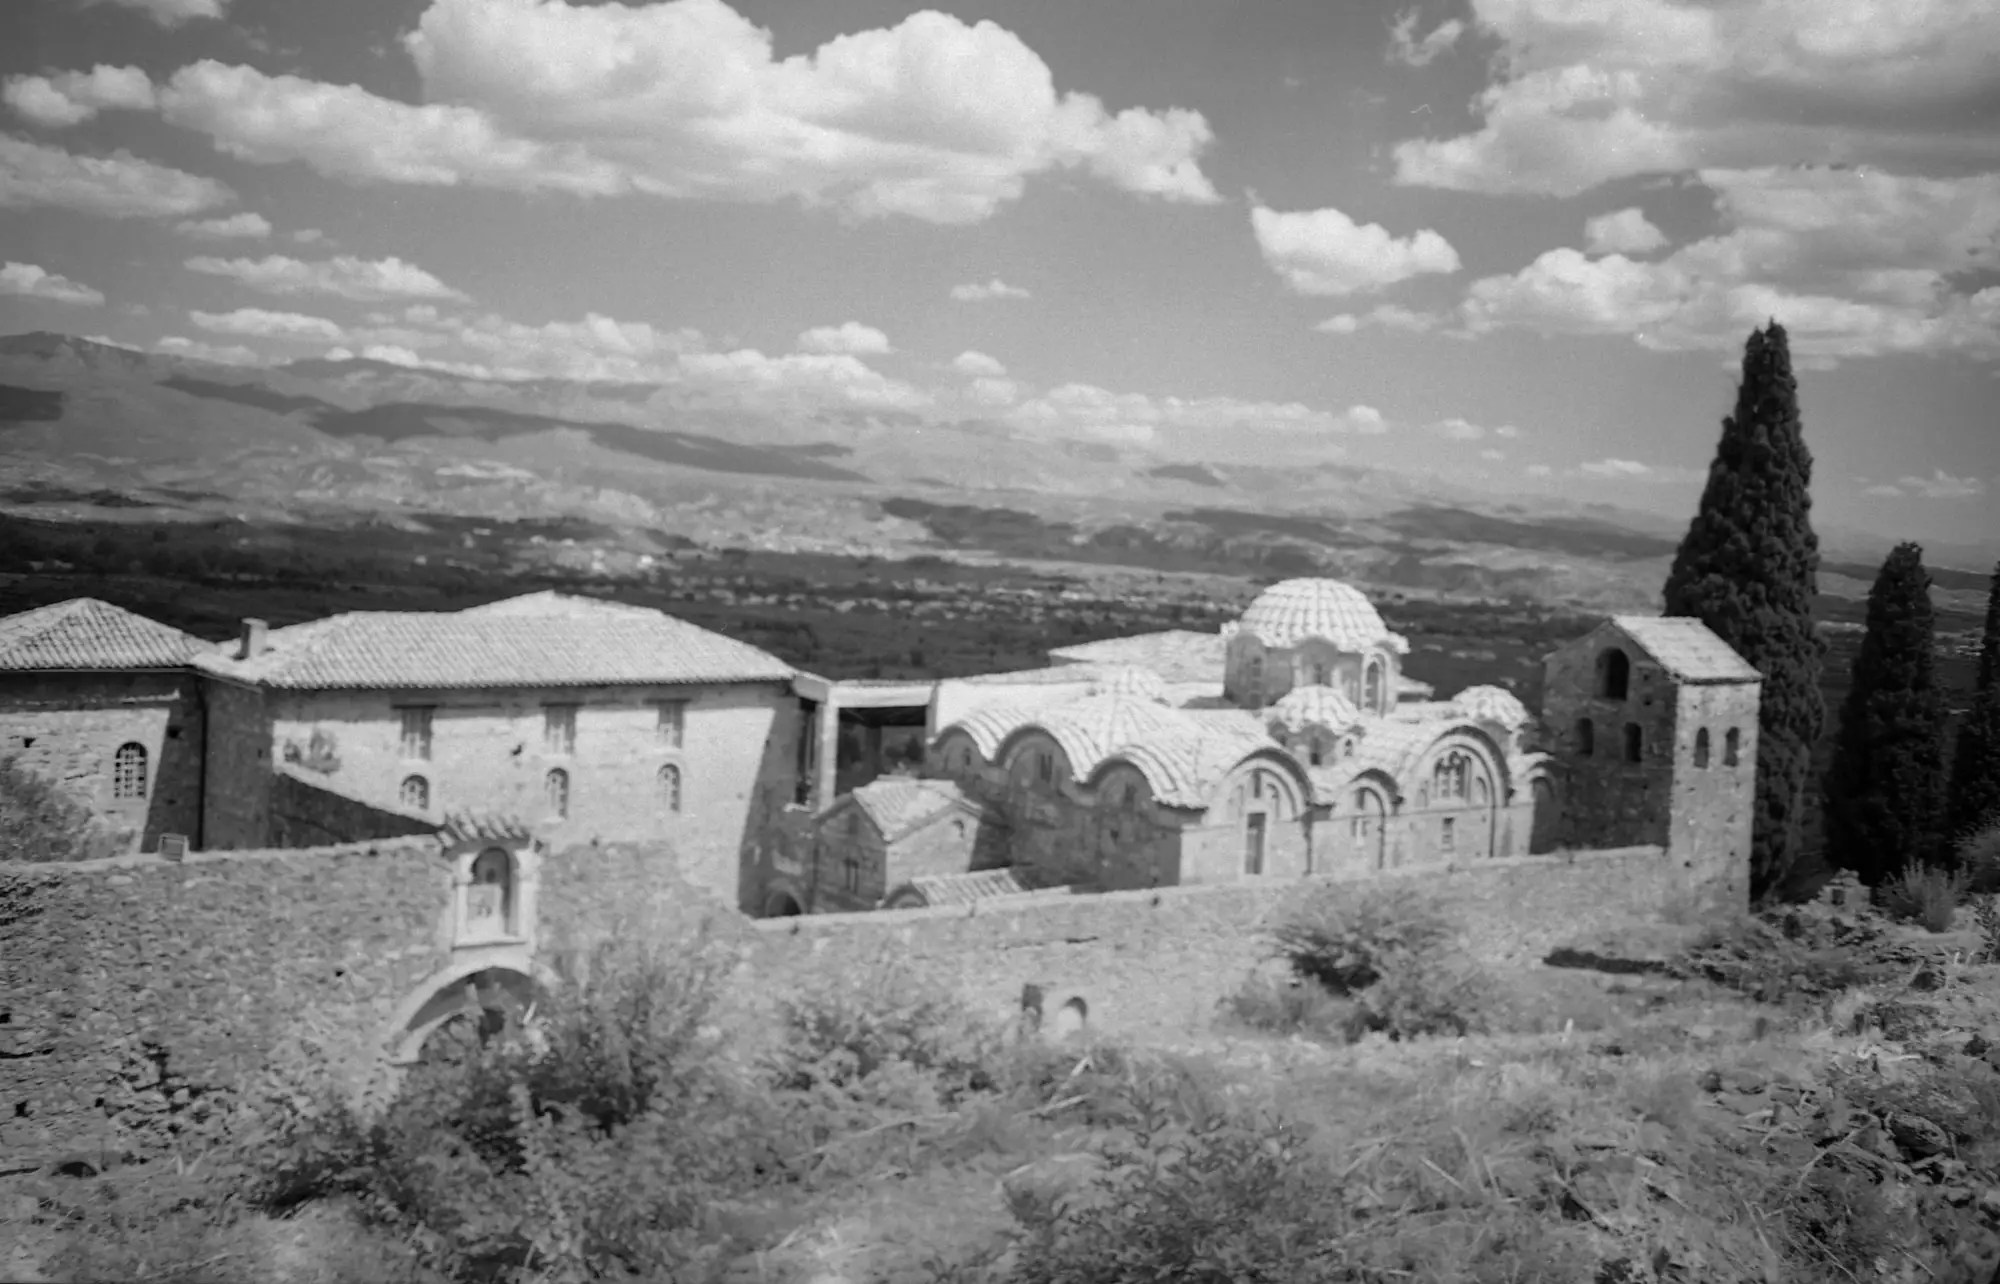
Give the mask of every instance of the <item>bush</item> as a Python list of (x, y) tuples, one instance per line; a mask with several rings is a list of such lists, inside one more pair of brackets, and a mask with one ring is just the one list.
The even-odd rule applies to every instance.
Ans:
[(1960, 871), (1966, 880), (1968, 893), (1979, 895), (2000, 894), (2000, 822), (1977, 830), (1959, 841), (1956, 850)]
[(92, 819), (89, 811), (58, 786), (11, 755), (0, 759), (0, 861), (63, 862), (84, 860), (111, 854), (113, 844)]
[(1932, 933), (1950, 931), (1956, 908), (1967, 892), (1968, 881), (1964, 874), (1930, 865), (1911, 865), (1880, 885), (1877, 895), (1880, 906), (1894, 918), (1919, 923)]
[(1271, 929), (1278, 950), (1298, 975), (1315, 983), (1331, 995), (1352, 1000), (1355, 1006), (1345, 1024), (1348, 1038), (1379, 1031), (1397, 1040), (1441, 1033), (1466, 1034), (1484, 1027), (1479, 1011), (1491, 996), (1486, 981), (1457, 948), (1455, 925), (1417, 888), (1407, 885), (1323, 886)]
[(1130, 1141), (1108, 1145), (1102, 1170), (1084, 1191), (1059, 1192), (1011, 1183), (1007, 1190), (1010, 1210), (1026, 1231), (1011, 1276), (1012, 1284), (1121, 1284), (1155, 1280), (1228, 1281), (1232, 1284), (1305, 1284), (1351, 1278), (1341, 1259), (1341, 1241), (1351, 1222), (1338, 1179), (1321, 1158), (1306, 1152), (1304, 1132), (1280, 1119), (1216, 1110), (1179, 1123), (1164, 1101), (1144, 1090), (1129, 1095), (1135, 1120)]
[(1451, 944), (1454, 927), (1415, 887), (1398, 884), (1362, 887), (1332, 886), (1320, 888), (1281, 919), (1272, 931), (1278, 950), (1300, 976), (1314, 980), (1336, 995), (1350, 996), (1378, 981), (1389, 958), (1434, 954)]
[(731, 960), (706, 939), (667, 949), (636, 933), (614, 932), (593, 946), (554, 954), (555, 981), (531, 1010), (503, 1009), (497, 1029), (458, 1020), (438, 1032), (392, 1102), (348, 1104), (295, 1064), (261, 1091), (252, 1135), (267, 1155), (245, 1192), (269, 1209), (336, 1191), (352, 1191), (371, 1220), (398, 1228), (436, 1267), (459, 1279), (529, 1272), (553, 1280), (580, 1280), (630, 1272), (696, 1279), (724, 1252), (715, 1218), (775, 1163), (776, 1137), (758, 1085), (735, 1072), (712, 1022)]
[(1300, 978), (1281, 980), (1259, 972), (1248, 979), (1242, 987), (1221, 1000), (1224, 1015), (1251, 1029), (1283, 1036), (1297, 1035), (1330, 1041), (1345, 1041), (1356, 1010), (1354, 1001), (1336, 996), (1320, 984), (1305, 982)]

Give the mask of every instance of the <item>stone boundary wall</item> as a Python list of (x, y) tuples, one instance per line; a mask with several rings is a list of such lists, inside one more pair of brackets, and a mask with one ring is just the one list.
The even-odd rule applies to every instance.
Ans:
[(1686, 911), (1690, 902), (1666, 853), (1656, 846), (1515, 857), (1453, 867), (1419, 868), (1347, 877), (1026, 898), (955, 907), (824, 915), (754, 922), (749, 958), (764, 992), (784, 992), (831, 971), (856, 968), (885, 953), (899, 957), (958, 989), (980, 1010), (1003, 1018), (1017, 1011), (1025, 984), (1044, 986), (1048, 1015), (1075, 996), (1085, 1000), (1090, 1028), (1120, 1036), (1175, 1039), (1206, 1031), (1220, 1002), (1270, 955), (1262, 927), (1310, 884), (1362, 886), (1399, 882), (1427, 888), (1440, 908), (1465, 924), (1465, 945), (1480, 960), (1496, 964), (1532, 963), (1580, 936)]
[(342, 793), (329, 782), (299, 768), (281, 766), (272, 772), (269, 846), (284, 849), (321, 848), (356, 841), (380, 841), (436, 833), (440, 822), (417, 813), (380, 806)]
[[(397, 1010), (437, 981), (452, 962), (450, 864), (442, 841), (430, 836), (320, 848), (191, 853), (178, 863), (147, 854), (68, 864), (0, 864), (0, 1171), (30, 1168), (72, 1152), (155, 1153), (200, 1125), (204, 1097), (239, 1090), (285, 1036), (308, 1032), (323, 1044), (336, 1075), (353, 1083), (379, 1063)], [(542, 858), (539, 921), (544, 942), (636, 914), (655, 932), (691, 932), (694, 918), (735, 912), (681, 882), (665, 848), (577, 846)]]

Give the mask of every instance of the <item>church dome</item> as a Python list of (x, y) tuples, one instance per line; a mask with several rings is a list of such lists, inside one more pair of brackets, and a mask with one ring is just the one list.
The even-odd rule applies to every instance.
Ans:
[(1527, 709), (1513, 693), (1501, 687), (1490, 685), (1475, 685), (1465, 689), (1452, 698), (1450, 705), (1459, 715), (1478, 721), (1491, 722), (1510, 729), (1520, 728), (1530, 720)]
[(1115, 695), (1168, 704), (1168, 690), (1164, 679), (1151, 669), (1135, 665), (1122, 665), (1106, 669), (1089, 685), (1088, 694), (1092, 696)]
[(1326, 686), (1305, 686), (1294, 688), (1269, 708), (1267, 716), (1271, 722), (1291, 731), (1298, 731), (1310, 727), (1319, 727), (1338, 732), (1354, 727), (1362, 721), (1362, 715), (1356, 705), (1342, 691)]
[(1349, 584), (1331, 579), (1301, 578), (1283, 581), (1263, 591), (1240, 619), (1241, 631), (1256, 635), (1267, 647), (1288, 648), (1308, 638), (1325, 639), (1343, 651), (1356, 652), (1395, 639), (1367, 597)]

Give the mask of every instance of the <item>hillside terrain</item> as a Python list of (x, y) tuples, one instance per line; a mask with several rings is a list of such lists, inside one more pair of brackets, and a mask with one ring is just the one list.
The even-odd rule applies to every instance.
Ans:
[[(901, 412), (805, 411), (788, 418), (696, 403), (671, 387), (544, 380), (479, 380), (363, 359), (298, 361), (276, 368), (235, 367), (125, 349), (63, 335), (36, 333), (0, 338), (0, 511), (65, 519), (243, 520), (318, 528), (476, 517), (511, 528), (543, 521), (587, 523), (603, 552), (663, 537), (715, 548), (901, 558), (944, 552), (1227, 576), (1332, 575), (1382, 589), (1606, 610), (1652, 608), (1682, 528), (1655, 516), (1597, 506), (1498, 501), (1415, 476), (1330, 462), (1312, 467), (1171, 462), (1138, 448), (1027, 437), (994, 422), (931, 423)], [(1864, 594), (1880, 548), (1829, 540), (1829, 593)], [(1940, 571), (1940, 589), (1984, 591), (1983, 564), (1965, 556), (1969, 572)]]

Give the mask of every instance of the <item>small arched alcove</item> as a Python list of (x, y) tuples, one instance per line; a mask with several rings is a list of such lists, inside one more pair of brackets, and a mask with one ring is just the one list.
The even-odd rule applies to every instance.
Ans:
[(426, 1041), (450, 1023), (461, 1020), (473, 1021), (482, 1036), (497, 1028), (509, 1006), (522, 1013), (532, 1006), (554, 980), (546, 970), (530, 961), (523, 951), (511, 951), (509, 957), (460, 962), (433, 974), (405, 999), (388, 1022), (385, 1039), (391, 1065), (415, 1066), (423, 1060)]
[(1628, 699), (1631, 665), (1630, 659), (1622, 649), (1612, 646), (1599, 655), (1597, 662), (1597, 695), (1606, 700), (1622, 701)]
[(764, 907), (764, 917), (771, 918), (800, 916), (804, 913), (799, 902), (789, 891), (779, 890), (771, 893), (766, 899)]

